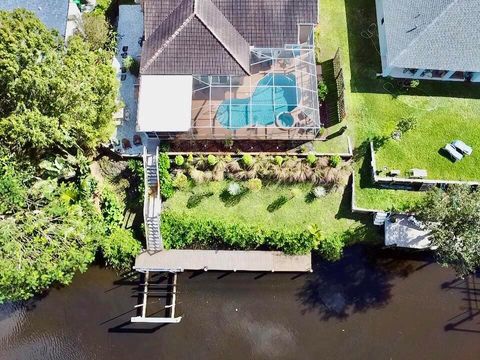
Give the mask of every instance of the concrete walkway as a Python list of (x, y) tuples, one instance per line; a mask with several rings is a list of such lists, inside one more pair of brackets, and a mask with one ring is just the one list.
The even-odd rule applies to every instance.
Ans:
[(168, 251), (151, 252), (145, 251), (140, 254), (136, 259), (134, 268), (139, 271), (171, 271), (180, 272), (186, 270), (238, 271), (271, 272), (308, 272), (312, 270), (311, 255), (287, 255), (281, 252), (275, 251), (236, 251), (214, 250), (166, 250)]

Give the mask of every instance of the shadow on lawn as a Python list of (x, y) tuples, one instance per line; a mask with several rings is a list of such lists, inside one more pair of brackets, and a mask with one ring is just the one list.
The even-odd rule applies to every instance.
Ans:
[(213, 196), (214, 194), (213, 192), (209, 191), (210, 192), (194, 193), (188, 198), (186, 206), (189, 209), (197, 207), (201, 202), (204, 199)]
[[(380, 308), (388, 304), (392, 296), (391, 292), (394, 278), (405, 278), (414, 272), (420, 270), (433, 262), (430, 256), (422, 254), (395, 252), (374, 247), (356, 245), (346, 249), (343, 259), (333, 263), (325, 262), (314, 256), (314, 272), (309, 275), (304, 285), (296, 294), (298, 300), (303, 306), (302, 314), (317, 312), (323, 321), (331, 318), (344, 319), (356, 312), (364, 312), (370, 309)], [(418, 260), (422, 261), (420, 266), (407, 260)]]
[(283, 195), (280, 196), (267, 206), (267, 211), (272, 212), (274, 212), (278, 210), (290, 200), (287, 196)]
[[(377, 93), (390, 94), (393, 96), (399, 95), (396, 90), (396, 82), (388, 79), (378, 78), (376, 73), (381, 73), (381, 60), (379, 46), (376, 13), (375, 0), (344, 0), (345, 4), (347, 24), (350, 67), (351, 71), (351, 86), (352, 92), (367, 93)], [(408, 89), (408, 93), (402, 92), (403, 95), (447, 97), (480, 99), (480, 84), (464, 82), (459, 82), (427, 80), (422, 80), (419, 87), (412, 89)], [(345, 66), (346, 59), (343, 59), (343, 66)]]
[(231, 195), (226, 188), (220, 194), (219, 199), (223, 202), (226, 207), (232, 207), (238, 204), (241, 200), (248, 192), (245, 188), (237, 195)]

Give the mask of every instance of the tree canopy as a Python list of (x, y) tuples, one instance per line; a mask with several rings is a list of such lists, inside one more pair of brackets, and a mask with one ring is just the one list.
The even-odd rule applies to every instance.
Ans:
[(99, 143), (107, 141), (113, 130), (112, 115), (116, 109), (117, 82), (111, 63), (112, 53), (99, 47), (94, 49), (79, 36), (70, 37), (66, 47), (63, 40), (53, 31), (48, 29), (33, 13), (23, 10), (16, 10), (12, 12), (0, 11), (0, 143), (12, 150), (19, 152), (43, 152), (52, 148), (69, 148), (77, 145), (86, 150), (93, 150)]
[(27, 299), (55, 284), (68, 284), (76, 272), (85, 270), (100, 253), (106, 263), (117, 268), (128, 267), (141, 246), (130, 230), (121, 229), (124, 204), (116, 201), (113, 194), (102, 195), (103, 188), (98, 186), (90, 171), (90, 159), (83, 154), (92, 153), (97, 146), (109, 138), (113, 129), (112, 115), (115, 110), (118, 87), (111, 61), (113, 53), (99, 46), (101, 42), (90, 43), (88, 37), (72, 36), (67, 44), (55, 32), (48, 29), (31, 13), (23, 10), (9, 12), (0, 11), (0, 302)]
[(431, 232), (432, 245), (438, 247), (436, 251), (438, 260), (441, 264), (453, 267), (461, 277), (474, 272), (480, 267), (480, 192), (471, 190), (469, 186), (449, 186), (448, 190), (444, 191), (439, 189), (430, 191), (423, 202), (416, 211), (419, 218), (426, 223)]

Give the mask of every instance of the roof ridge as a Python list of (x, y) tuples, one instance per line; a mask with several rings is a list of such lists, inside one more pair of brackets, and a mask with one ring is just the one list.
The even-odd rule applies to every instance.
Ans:
[(236, 50), (225, 41), (224, 37), (220, 33), (215, 30), (215, 25), (211, 24), (208, 19), (203, 13), (200, 9), (199, 5), (199, 1), (208, 4), (218, 14), (220, 14), (218, 19), (227, 23), (230, 27), (229, 32), (233, 34), (244, 43), (239, 46), (248, 46), (248, 50), (250, 48), (250, 44), (246, 40), (230, 22), (223, 13), (211, 0), (194, 0), (194, 14), (209, 31), (242, 68), (247, 74), (250, 74), (250, 61), (245, 59), (240, 59), (240, 54), (236, 53)]
[[(144, 66), (141, 69), (141, 73), (145, 72), (148, 68), (158, 57), (166, 48), (170, 44), (195, 16), (195, 14), (193, 11), (176, 30), (169, 36), (152, 56), (146, 61)], [(190, 0), (182, 0), (178, 5), (167, 17), (162, 23), (166, 23), (167, 19), (185, 2)], [(161, 27), (161, 23), (154, 32), (150, 35), (149, 40)]]
[(390, 64), (394, 64), (396, 61), (398, 59), (411, 48), (414, 43), (418, 42), (418, 40), (422, 35), (426, 33), (427, 30), (431, 28), (433, 24), (437, 23), (440, 18), (444, 16), (449, 9), (454, 5), (458, 3), (459, 0), (454, 0), (447, 6), (446, 6), (444, 10), (432, 21), (416, 36), (410, 42), (395, 58), (390, 61)]

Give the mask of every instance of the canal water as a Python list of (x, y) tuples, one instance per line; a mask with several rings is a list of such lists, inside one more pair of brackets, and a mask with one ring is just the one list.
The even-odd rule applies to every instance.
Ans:
[(137, 313), (133, 308), (138, 299), (138, 281), (136, 277), (118, 276), (115, 272), (93, 266), (87, 273), (77, 276), (71, 286), (51, 290), (41, 298), (22, 304), (0, 305), (0, 359), (280, 359), (480, 359), (480, 279), (474, 276), (464, 280), (456, 279), (453, 272), (439, 266), (428, 257), (356, 246), (349, 249), (342, 261), (331, 265), (315, 260), (314, 273), (306, 275), (234, 273), (182, 273), (178, 279), (178, 313), (184, 315), (181, 324), (163, 326), (130, 324), (129, 319)]

